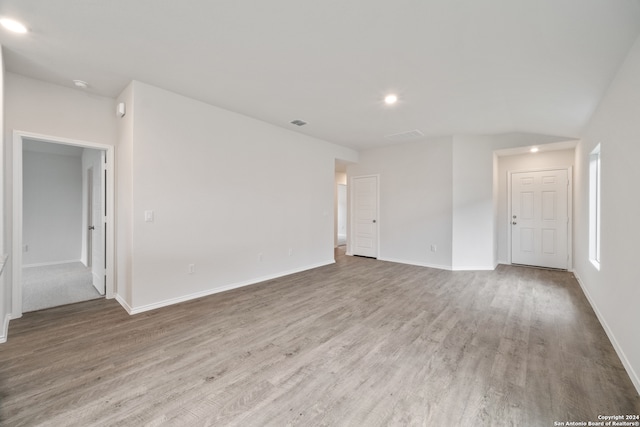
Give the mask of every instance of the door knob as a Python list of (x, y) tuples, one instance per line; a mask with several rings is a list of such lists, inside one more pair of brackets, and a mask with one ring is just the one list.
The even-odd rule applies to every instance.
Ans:
[(88, 229), (91, 230), (95, 230), (95, 226), (89, 226)]
[(376, 223), (376, 220), (375, 219), (371, 222)]
[(515, 225), (518, 223), (515, 221), (513, 221), (512, 224)]

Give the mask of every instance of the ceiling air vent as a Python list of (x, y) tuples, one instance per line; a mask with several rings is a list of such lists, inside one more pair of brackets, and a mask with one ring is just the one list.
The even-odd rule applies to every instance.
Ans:
[(417, 129), (413, 130), (402, 132), (385, 136), (385, 138), (393, 141), (405, 141), (419, 138), (424, 136), (423, 132)]
[(291, 121), (290, 123), (295, 125), (298, 126), (303, 126), (307, 124), (305, 121), (296, 119), (296, 120)]

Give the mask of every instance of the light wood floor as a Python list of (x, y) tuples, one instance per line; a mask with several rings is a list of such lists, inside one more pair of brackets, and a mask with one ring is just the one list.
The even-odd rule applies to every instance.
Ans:
[(10, 323), (9, 342), (0, 346), (0, 424), (4, 426), (157, 426), (387, 426), (422, 425), (431, 426), (553, 426), (555, 421), (597, 421), (597, 415), (640, 414), (640, 399), (582, 292), (570, 273), (501, 265), (495, 272), (451, 272), (338, 255), (338, 264), (130, 317), (114, 300), (98, 300), (32, 313)]

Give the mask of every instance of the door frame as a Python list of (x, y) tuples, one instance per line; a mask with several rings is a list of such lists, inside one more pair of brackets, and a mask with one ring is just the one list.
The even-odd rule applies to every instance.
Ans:
[(115, 147), (111, 145), (40, 134), (17, 130), (13, 130), (13, 182), (12, 186), (13, 192), (13, 217), (12, 268), (12, 300), (11, 319), (22, 317), (22, 273), (23, 221), (23, 141), (26, 139), (44, 142), (102, 150), (106, 152), (106, 162), (107, 180), (106, 184), (107, 194), (106, 200), (107, 206), (105, 224), (108, 230), (105, 237), (107, 266), (106, 271), (106, 298), (110, 299), (115, 297), (115, 212), (115, 178), (114, 173)]
[(334, 245), (336, 248), (341, 245), (339, 245), (339, 234), (340, 210), (339, 208), (340, 204), (340, 191), (343, 186), (344, 188), (344, 194), (345, 210), (344, 214), (345, 228), (345, 241), (344, 245), (346, 246), (348, 242), (349, 214), (348, 208), (349, 202), (348, 184), (336, 183), (336, 195), (335, 200), (336, 204), (335, 213), (335, 223), (334, 227), (335, 233), (334, 239), (335, 241)]
[(507, 262), (512, 265), (512, 229), (511, 225), (512, 211), (512, 180), (513, 174), (524, 173), (550, 171), (560, 170), (567, 171), (568, 182), (567, 197), (567, 214), (568, 218), (567, 231), (567, 250), (568, 254), (567, 267), (567, 271), (573, 271), (573, 209), (573, 179), (572, 166), (564, 168), (562, 167), (543, 168), (520, 170), (511, 170), (507, 171), (507, 208), (508, 212), (507, 217)]
[(354, 207), (355, 191), (354, 179), (375, 177), (377, 182), (376, 189), (376, 224), (375, 222), (376, 233), (375, 258), (380, 259), (380, 208), (380, 174), (370, 174), (365, 175), (352, 176), (349, 178), (348, 193), (347, 197), (348, 203), (347, 209), (348, 213), (347, 244), (346, 255), (354, 256), (352, 249), (354, 244), (353, 240), (355, 237), (354, 225), (355, 221), (355, 211)]

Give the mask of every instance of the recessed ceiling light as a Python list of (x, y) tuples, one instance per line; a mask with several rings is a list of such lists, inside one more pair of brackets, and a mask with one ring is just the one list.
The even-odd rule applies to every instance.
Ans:
[(530, 152), (532, 153), (536, 153), (540, 150), (539, 149), (538, 147), (534, 147), (530, 149)]
[(385, 103), (389, 105), (395, 104), (396, 103), (398, 99), (397, 95), (393, 94), (388, 94), (384, 99)]
[(87, 82), (80, 80), (73, 80), (74, 85), (79, 88), (84, 89), (88, 88), (89, 84)]
[(23, 24), (15, 20), (7, 18), (4, 18), (0, 19), (0, 24), (6, 29), (13, 32), (24, 34), (22, 33), (27, 33), (27, 27)]

